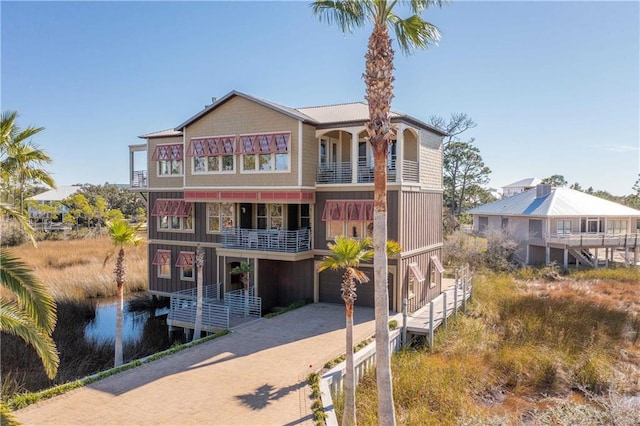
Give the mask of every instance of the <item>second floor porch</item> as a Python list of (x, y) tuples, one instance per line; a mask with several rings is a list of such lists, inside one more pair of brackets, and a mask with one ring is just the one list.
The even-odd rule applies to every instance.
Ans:
[(570, 248), (579, 247), (589, 248), (604, 247), (627, 248), (633, 249), (640, 246), (640, 232), (601, 233), (592, 233), (583, 232), (579, 233), (551, 233), (540, 236), (530, 236), (529, 243), (533, 245), (542, 246), (551, 245)]

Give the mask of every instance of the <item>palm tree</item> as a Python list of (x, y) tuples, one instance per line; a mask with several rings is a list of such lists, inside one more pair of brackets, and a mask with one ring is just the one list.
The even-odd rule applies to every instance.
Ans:
[(342, 425), (356, 425), (355, 400), (355, 376), (353, 350), (353, 313), (356, 296), (356, 283), (367, 283), (369, 279), (366, 274), (358, 269), (361, 262), (369, 261), (373, 256), (371, 239), (358, 240), (343, 236), (337, 236), (334, 243), (326, 244), (333, 254), (325, 257), (318, 268), (319, 272), (329, 269), (334, 270), (344, 269), (341, 287), (342, 298), (345, 304), (346, 320), (346, 347), (345, 394), (345, 406), (342, 421)]
[(244, 287), (244, 295), (245, 315), (249, 314), (248, 313), (248, 302), (249, 290), (250, 274), (253, 270), (252, 265), (247, 262), (242, 262), (237, 266), (235, 267), (229, 272), (234, 275), (239, 274)]
[(194, 329), (193, 341), (200, 339), (201, 335), (202, 325), (203, 292), (203, 277), (204, 255), (204, 251), (200, 245), (198, 245), (196, 251), (195, 257), (196, 273), (197, 296), (196, 303), (196, 315)]
[[(50, 379), (56, 376), (59, 363), (59, 356), (54, 342), (51, 336), (56, 322), (56, 307), (54, 299), (48, 292), (46, 286), (39, 281), (22, 261), (16, 257), (6, 248), (0, 248), (0, 284), (4, 291), (0, 292), (0, 332), (4, 332), (18, 336), (35, 349), (43, 364), (46, 374)], [(0, 204), (0, 213), (1, 217), (13, 216), (24, 228), (32, 239), (34, 246), (33, 231), (25, 218), (6, 206)], [(18, 424), (3, 401), (0, 410), (0, 424)]]
[[(137, 233), (139, 226), (132, 226), (125, 220), (118, 220), (107, 224), (109, 235), (113, 244), (119, 248), (118, 255), (114, 272), (116, 278), (118, 302), (116, 314), (115, 358), (114, 363), (115, 367), (122, 365), (123, 361), (122, 326), (123, 316), (124, 293), (125, 271), (125, 255), (124, 246), (129, 245), (137, 245), (141, 243), (142, 239)], [(110, 256), (105, 259), (105, 264)]]
[[(386, 201), (387, 181), (387, 156), (391, 138), (394, 133), (389, 116), (393, 92), (393, 63), (394, 53), (388, 27), (393, 28), (400, 50), (408, 54), (415, 48), (426, 48), (440, 39), (439, 30), (433, 25), (423, 20), (420, 15), (429, 7), (433, 5), (441, 6), (445, 0), (417, 0), (405, 1), (369, 0), (365, 1), (347, 0), (317, 0), (312, 3), (312, 12), (331, 24), (336, 23), (344, 33), (352, 31), (354, 27), (361, 27), (368, 21), (373, 24), (373, 30), (369, 38), (364, 78), (369, 112), (369, 120), (365, 127), (374, 152), (374, 229), (373, 233), (376, 334), (376, 371), (378, 395), (378, 411), (380, 425), (395, 425), (395, 415), (391, 375), (388, 321), (387, 254), (384, 248), (387, 237), (387, 205)], [(394, 13), (394, 9), (399, 4), (406, 6), (413, 14), (407, 18), (402, 19)]]
[(2, 139), (0, 145), (0, 163), (3, 183), (17, 191), (18, 196), (14, 195), (14, 205), (19, 197), (19, 212), (24, 212), (24, 193), (26, 184), (31, 182), (44, 184), (51, 187), (55, 187), (55, 182), (49, 173), (41, 166), (51, 163), (52, 159), (47, 153), (31, 142), (30, 138), (45, 129), (41, 127), (29, 127), (22, 129), (15, 123), (18, 116), (17, 111), (4, 111), (0, 119), (0, 133)]

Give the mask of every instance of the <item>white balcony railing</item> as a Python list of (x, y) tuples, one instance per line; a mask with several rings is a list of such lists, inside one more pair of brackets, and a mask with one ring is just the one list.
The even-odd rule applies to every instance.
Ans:
[[(610, 233), (568, 233), (564, 234), (547, 234), (544, 239), (548, 243), (561, 244), (570, 247), (596, 247), (600, 246), (605, 247), (626, 247), (631, 248), (640, 246), (640, 233), (618, 233), (614, 234)], [(540, 240), (540, 236), (536, 239)]]

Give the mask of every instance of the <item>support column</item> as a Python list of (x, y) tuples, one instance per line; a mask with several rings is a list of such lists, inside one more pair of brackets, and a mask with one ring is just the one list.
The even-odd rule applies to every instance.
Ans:
[(598, 268), (599, 256), (599, 249), (597, 248), (595, 248), (594, 264), (594, 268), (596, 269)]
[(548, 265), (551, 263), (550, 258), (550, 248), (547, 244), (545, 247), (545, 264)]
[(530, 264), (530, 244), (526, 244), (526, 245), (525, 264), (528, 265)]
[(568, 250), (566, 246), (565, 246), (563, 250), (563, 270), (566, 272), (568, 269)]
[(624, 264), (625, 266), (629, 266), (629, 258), (628, 247), (625, 247), (624, 260)]
[(397, 130), (396, 141), (396, 165), (395, 163), (396, 171), (396, 178), (395, 182), (403, 182), (403, 170), (404, 148), (404, 125), (400, 125)]
[(348, 132), (351, 136), (351, 162), (352, 172), (351, 183), (358, 183), (358, 147), (359, 141), (358, 136), (358, 132), (354, 130), (356, 133)]

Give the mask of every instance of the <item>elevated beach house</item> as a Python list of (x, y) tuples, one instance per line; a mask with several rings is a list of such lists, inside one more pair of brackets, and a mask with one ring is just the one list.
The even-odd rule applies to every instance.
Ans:
[[(169, 297), (179, 292), (192, 292), (195, 285), (194, 258), (198, 244), (204, 249), (204, 282), (215, 285), (211, 297), (228, 302), (237, 295), (244, 296), (241, 276), (230, 273), (242, 263), (251, 265), (249, 296), (256, 299), (261, 313), (299, 301), (342, 303), (340, 291), (341, 273), (328, 271), (317, 273), (317, 263), (329, 252), (326, 245), (338, 235), (361, 238), (372, 234), (373, 200), (373, 156), (364, 126), (368, 116), (367, 105), (362, 102), (294, 109), (238, 92), (232, 91), (172, 129), (142, 135), (143, 144), (130, 146), (131, 186), (148, 199), (149, 291), (152, 295)], [(389, 280), (390, 310), (401, 311), (403, 298), (408, 298), (410, 311), (418, 309), (441, 292), (442, 212), (442, 132), (409, 115), (391, 113), (396, 136), (389, 148), (388, 171), (388, 238), (399, 241), (403, 249), (400, 257), (389, 260)], [(372, 307), (374, 284), (359, 285), (357, 304)], [(364, 269), (373, 282), (372, 265), (364, 265)]]
[(468, 211), (473, 217), (473, 229), (476, 233), (483, 234), (490, 230), (503, 230), (519, 243), (519, 256), (527, 264), (549, 264), (554, 261), (566, 268), (571, 264), (595, 267), (606, 264), (613, 259), (616, 252), (621, 253), (626, 264), (637, 264), (640, 245), (640, 235), (638, 225), (640, 218), (640, 211), (579, 191), (561, 187), (555, 188), (545, 184), (539, 184), (534, 188), (485, 205), (474, 208)]

